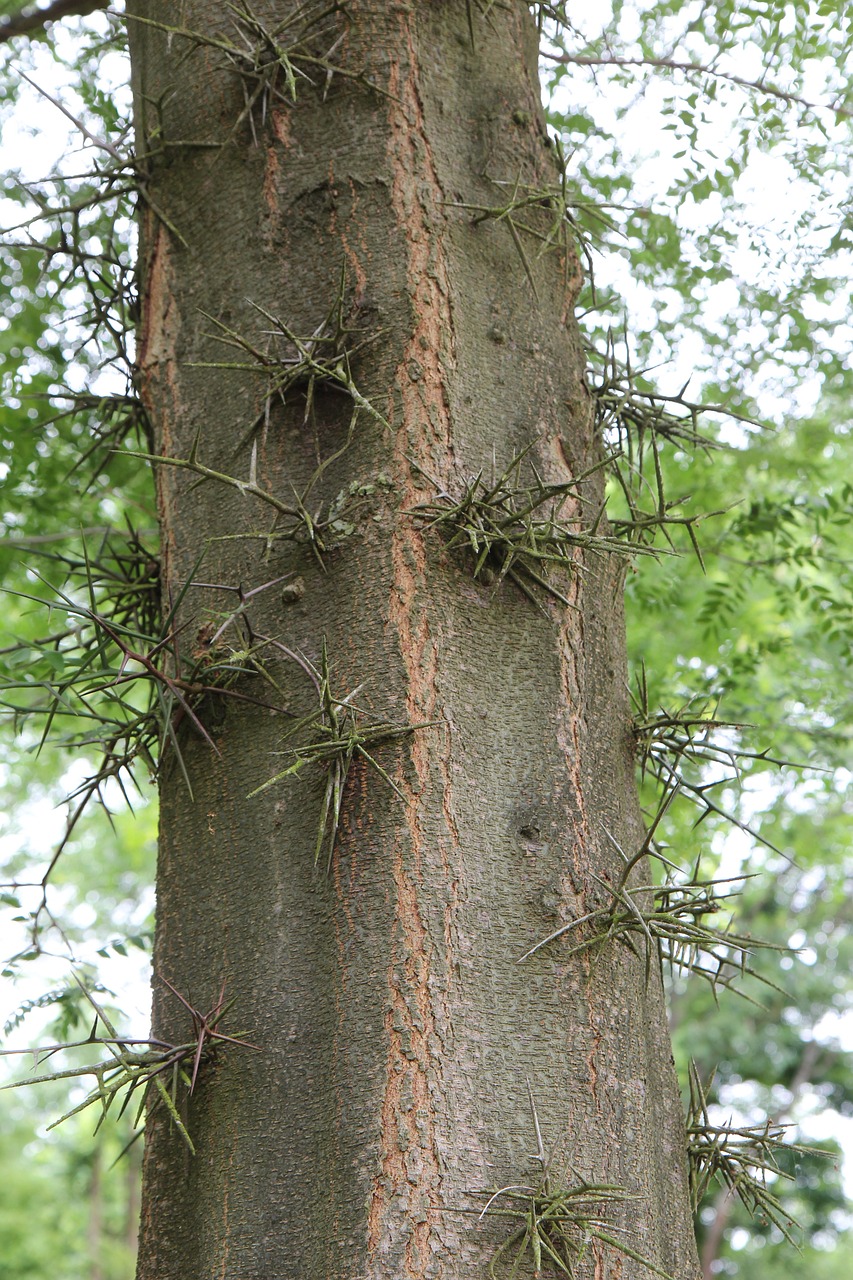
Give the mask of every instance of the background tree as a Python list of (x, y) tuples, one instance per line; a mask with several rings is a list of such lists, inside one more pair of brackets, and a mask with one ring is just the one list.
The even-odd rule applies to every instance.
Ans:
[[(722, 692), (726, 694), (725, 709), (731, 719), (737, 722), (745, 716), (745, 706), (752, 712), (761, 708), (756, 706), (758, 692), (763, 687), (777, 698), (779, 689), (789, 684), (792, 690), (805, 687), (797, 681), (802, 677), (811, 679), (811, 668), (798, 672), (796, 677), (792, 677), (792, 661), (798, 651), (796, 647), (786, 642), (793, 620), (798, 619), (795, 624), (806, 637), (812, 653), (819, 653), (830, 670), (842, 643), (844, 614), (835, 607), (840, 603), (843, 608), (843, 597), (839, 598), (837, 581), (833, 570), (832, 555), (843, 556), (843, 544), (832, 549), (827, 547), (826, 534), (836, 539), (843, 538), (843, 528), (838, 524), (843, 515), (844, 501), (843, 491), (822, 492), (813, 499), (809, 498), (807, 485), (815, 478), (814, 457), (814, 449), (805, 444), (802, 465), (798, 467), (794, 460), (797, 456), (797, 449), (792, 455), (790, 431), (785, 439), (789, 457), (788, 468), (792, 490), (789, 497), (785, 492), (785, 476), (781, 476), (781, 484), (777, 483), (772, 474), (767, 475), (768, 443), (766, 437), (756, 444), (755, 453), (758, 470), (750, 477), (750, 489), (754, 493), (757, 482), (762, 491), (762, 501), (755, 504), (746, 520), (743, 512), (735, 512), (727, 521), (727, 528), (724, 534), (718, 533), (712, 539), (709, 535), (713, 526), (705, 526), (702, 540), (704, 557), (711, 570), (708, 589), (703, 588), (695, 569), (690, 569), (688, 561), (676, 562), (667, 560), (660, 568), (643, 563), (641, 573), (630, 575), (630, 586), (641, 607), (634, 615), (639, 623), (635, 637), (635, 652), (650, 651), (654, 653), (655, 662), (647, 665), (646, 683), (649, 691), (646, 696), (647, 710), (663, 704), (670, 708), (682, 706), (685, 700), (699, 688), (709, 698), (701, 704), (704, 708)], [(794, 1011), (799, 989), (804, 989), (804, 983), (797, 982), (797, 991), (789, 992), (789, 997), (778, 1006), (770, 1023), (756, 1019), (752, 1046), (740, 1035), (739, 1055), (729, 1054), (729, 1061), (723, 1063), (716, 1080), (725, 1088), (727, 1080), (756, 1078), (765, 1080), (769, 1090), (781, 1080), (793, 1081), (796, 1077), (804, 1043), (807, 1048), (814, 1027), (826, 1007), (843, 1007), (847, 997), (842, 987), (825, 982), (811, 983), (811, 1013), (803, 1019), (801, 1013), (799, 1023), (793, 1025), (788, 1015)], [(513, 175), (512, 186), (508, 186), (506, 178), (501, 188), (502, 175), (492, 166), (491, 162), (480, 174), (482, 188), (480, 192), (459, 200), (459, 204), (478, 204), (478, 208), (457, 210), (455, 215), (462, 220), (469, 218), (484, 231), (494, 223), (508, 232), (510, 238), (515, 237), (512, 252), (518, 252), (512, 265), (521, 280), (528, 271), (536, 280), (543, 268), (537, 256), (541, 241), (537, 243), (532, 239), (536, 232), (548, 235), (551, 222), (539, 224), (531, 220), (529, 214), (532, 192), (528, 190), (520, 190), (517, 177)], [(784, 883), (786, 893), (778, 896), (778, 905), (771, 910), (768, 898), (762, 899), (761, 886), (756, 886), (755, 900), (758, 912), (747, 903), (747, 914), (756, 918), (760, 913), (766, 921), (771, 912), (772, 933), (785, 942), (791, 935), (786, 933), (788, 904), (793, 902), (801, 912), (806, 904), (805, 892), (814, 903), (815, 911), (806, 922), (799, 916), (797, 923), (805, 922), (807, 941), (818, 941), (825, 952), (822, 939), (828, 943), (830, 954), (834, 953), (839, 945), (843, 945), (844, 933), (843, 906), (840, 918), (832, 902), (830, 886), (834, 875), (830, 867), (822, 879), (810, 881), (793, 873), (779, 883), (781, 889)], [(700, 469), (695, 460), (691, 462), (689, 484), (694, 500), (690, 509), (694, 512), (726, 505), (733, 493), (738, 491), (740, 475), (732, 485), (733, 476), (744, 467), (744, 454), (737, 455), (730, 466), (722, 455), (715, 453), (705, 469)], [(682, 263), (689, 263), (691, 251), (678, 238), (684, 233), (678, 225), (678, 218), (673, 215), (668, 223), (658, 221), (655, 225), (666, 228), (670, 246), (663, 256), (658, 250), (663, 241), (648, 234), (644, 243), (633, 246), (637, 261), (637, 273), (642, 280), (645, 261), (660, 285), (660, 297), (671, 296), (665, 293), (666, 272), (673, 264), (677, 274)], [(595, 116), (598, 122), (595, 135), (588, 129), (583, 116), (575, 116), (563, 123), (564, 136), (577, 143), (580, 135), (584, 138), (589, 153), (593, 154), (597, 147), (596, 168), (601, 174), (600, 185), (595, 193), (598, 204), (609, 195), (608, 182), (619, 190), (619, 179), (610, 175), (606, 163), (602, 162), (601, 148), (606, 144), (606, 132), (601, 128), (602, 114), (600, 110)], [(690, 865), (694, 852), (698, 851), (695, 838), (690, 831), (690, 820), (678, 811), (681, 800), (677, 796), (657, 829), (657, 835), (669, 841), (671, 855), (674, 849), (678, 856), (678, 861)], [(701, 1010), (703, 1017), (707, 1017), (707, 1010), (702, 1008), (704, 997), (691, 995), (689, 987), (677, 990), (678, 1031), (687, 1047), (687, 1054), (697, 1057), (705, 1079), (712, 1064), (712, 1055), (701, 1056), (694, 1051), (702, 1047), (698, 1044), (695, 1026), (690, 1014)], [(661, 60), (660, 51), (653, 46), (656, 40), (673, 40), (672, 24), (667, 30), (666, 22), (654, 8), (641, 16), (646, 24), (639, 37), (638, 54)], [(781, 790), (776, 789), (770, 816), (771, 827), (761, 829), (786, 851), (795, 846), (790, 843), (794, 836), (795, 823), (784, 817), (781, 802), (784, 797)], [(816, 791), (815, 783), (821, 775), (809, 775), (809, 785), (798, 789), (795, 798), (797, 807), (802, 808), (805, 796), (809, 797), (809, 822), (813, 824), (818, 812), (827, 814), (826, 823), (831, 819), (833, 806), (838, 807), (830, 788), (825, 789), (826, 805), (822, 804), (820, 791)], [(792, 1034), (781, 1058), (776, 1051), (763, 1066), (755, 1067), (756, 1059), (766, 1052), (767, 1037), (766, 1026), (780, 1026), (780, 1017), (783, 1024), (787, 1019)], [(707, 634), (699, 646), (695, 624), (687, 626), (682, 634), (675, 634), (672, 627), (672, 606), (676, 601), (687, 619), (704, 617), (715, 624), (716, 634)], [(677, 450), (671, 460), (662, 452), (661, 464), (665, 471), (665, 481), (668, 493), (681, 492), (682, 475), (687, 465), (686, 454)], [(651, 351), (660, 355), (660, 345), (662, 327), (657, 315), (649, 329), (649, 340), (644, 339), (641, 326), (636, 341), (640, 344), (633, 354), (635, 368), (639, 366)], [(825, 732), (819, 744), (820, 752), (812, 757), (816, 764), (821, 758), (833, 760), (831, 743), (834, 735), (837, 742), (843, 735), (843, 714), (839, 714), (837, 706), (831, 708), (834, 717), (831, 726), (824, 721)], [(705, 259), (702, 278), (710, 287), (731, 265), (721, 260), (718, 248), (712, 243)], [(608, 58), (613, 55), (616, 36), (622, 37), (623, 30), (631, 27), (629, 10), (615, 14), (615, 21), (608, 34)], [(572, 56), (583, 64), (583, 59), (601, 57), (600, 50), (582, 45), (579, 33), (576, 29), (572, 33)], [(774, 573), (770, 588), (761, 593), (758, 575), (761, 565), (759, 561), (771, 559), (771, 542)], [(689, 760), (686, 764), (685, 778), (704, 786), (709, 780), (707, 769), (700, 764), (691, 766)], [(806, 606), (812, 605), (819, 596), (824, 602), (817, 613), (810, 606), (794, 612), (791, 608), (791, 590), (789, 584), (793, 584), (803, 597)], [(598, 269), (599, 292), (596, 301), (599, 307), (609, 308), (615, 319), (620, 319), (618, 302), (601, 292), (602, 270)], [(591, 337), (601, 349), (606, 341), (604, 326), (598, 323), (598, 312), (587, 318)], [(808, 1219), (807, 1225), (815, 1225), (825, 1240), (829, 1222), (837, 1223), (837, 1219), (820, 1212), (812, 1219), (801, 1211), (800, 1215)], [(687, 43), (693, 39), (721, 38), (722, 27), (716, 34), (697, 25), (684, 31), (683, 38)], [(33, 486), (33, 479), (36, 475), (35, 461), (38, 451), (34, 450), (33, 462), (24, 473), (26, 477), (22, 486), (15, 486), (26, 502), (28, 485), (38, 493), (39, 485)], [(778, 46), (789, 52), (784, 31), (772, 31), (770, 25), (765, 32), (759, 25), (756, 33), (767, 44), (772, 35)], [(651, 212), (639, 210), (633, 225), (640, 231), (652, 224), (660, 212), (658, 208)], [(19, 351), (21, 369), (25, 378), (32, 378), (35, 372), (34, 368), (33, 351)], [(837, 452), (843, 445), (844, 438), (834, 430), (824, 428), (824, 449), (834, 448)], [(757, 825), (748, 808), (737, 807), (736, 797), (725, 792), (726, 807), (735, 806), (734, 812), (736, 816)], [(765, 798), (767, 794), (766, 770), (761, 761), (755, 761), (751, 768)], [(87, 419), (78, 417), (74, 424), (70, 424), (73, 445), (73, 435), (87, 429), (97, 431), (91, 416)], [(575, 217), (582, 220), (588, 216), (590, 201), (585, 198), (573, 201), (572, 211)], [(699, 279), (695, 272), (690, 278), (691, 294), (686, 295), (685, 310), (689, 311), (692, 304), (691, 299), (702, 301), (697, 287)], [(808, 964), (803, 966), (796, 960), (794, 976), (825, 973), (821, 965)], [(840, 1090), (833, 1099), (837, 1103), (845, 1106), (845, 1087), (837, 1069), (841, 1064), (839, 1060), (832, 1068)], [(63, 269), (59, 252), (49, 255), (48, 280), (52, 269), (56, 278), (60, 277)], [(815, 424), (802, 428), (799, 437), (812, 443), (818, 438), (820, 429)], [(45, 362), (42, 366), (45, 384), (56, 385), (55, 362), (52, 366)], [(235, 65), (232, 51), (230, 58), (227, 50), (212, 51), (202, 40), (200, 53), (207, 47), (209, 58), (219, 56)], [(247, 115), (242, 120), (243, 134), (240, 145), (251, 135), (255, 117)], [(713, 809), (706, 817), (699, 834), (708, 834), (718, 819)], [(779, 1099), (768, 1095), (765, 1105), (766, 1112), (775, 1115), (780, 1114)], [(700, 97), (687, 105), (687, 112), (696, 115), (705, 110), (704, 100)], [(654, 625), (655, 611), (659, 611), (665, 622), (664, 628), (668, 644), (661, 646), (661, 628)], [(813, 36), (812, 43), (806, 51), (803, 44), (792, 46), (793, 52), (801, 59), (804, 52), (815, 53), (817, 45)], [(336, 538), (347, 531), (347, 526), (354, 522), (349, 519), (340, 519), (340, 514), (336, 509), (335, 516), (341, 526), (334, 531)], [(802, 756), (803, 752), (787, 751), (787, 743), (774, 743), (774, 754)], [(822, 682), (818, 687), (813, 684), (814, 696), (831, 697), (831, 687)], [(696, 174), (685, 177), (683, 190), (697, 191)], [(744, 736), (740, 730), (731, 729), (727, 731), (726, 745), (731, 746), (733, 739), (741, 740)], [(715, 836), (712, 843), (719, 853), (721, 848), (731, 867), (731, 852), (720, 845), (721, 837)], [(651, 806), (650, 817), (660, 806), (660, 796), (654, 797), (650, 790), (647, 799)], [(54, 443), (50, 453), (58, 469), (63, 463), (59, 448)], [(824, 825), (825, 838), (821, 843), (825, 848), (832, 849), (831, 827)], [(233, 602), (231, 608), (224, 607), (217, 620), (217, 628), (233, 611)], [(797, 747), (812, 750), (800, 731), (796, 740)], [(156, 195), (147, 194), (160, 208), (157, 216), (168, 215)], [(730, 552), (732, 531), (736, 539), (739, 554), (733, 557)], [(57, 583), (62, 584), (65, 566), (59, 564), (57, 568)], [(681, 60), (701, 63), (701, 51)], [(748, 634), (754, 642), (745, 653), (742, 638)], [(742, 319), (732, 311), (732, 324), (743, 328)], [(731, 1022), (742, 1032), (744, 1019), (734, 1017)], [(514, 127), (521, 129), (525, 122), (523, 118), (525, 112), (521, 110), (519, 122), (513, 121)], [(617, 505), (613, 508), (615, 516), (631, 515), (621, 508)], [(814, 625), (815, 616), (826, 621), (816, 633)], [(634, 383), (641, 391), (650, 384), (645, 384), (634, 375)], [(807, 296), (808, 281), (802, 284), (799, 296)], [(843, 827), (838, 827), (838, 844), (843, 843)], [(58, 346), (52, 354), (54, 361), (62, 356)], [(599, 394), (599, 405), (607, 403), (605, 387), (604, 395)], [(582, 149), (578, 155), (583, 168), (586, 151)], [(341, 77), (338, 73), (335, 93), (341, 90)], [(661, 193), (656, 193), (656, 204), (665, 203)], [(710, 499), (706, 504), (701, 501), (703, 491), (707, 492)], [(785, 1067), (785, 1054), (792, 1059), (791, 1068)], [(97, 522), (89, 518), (80, 521), (85, 525), (92, 525)], [(166, 138), (164, 144), (164, 149), (174, 142), (175, 138)], [(728, 636), (742, 637), (731, 646)], [(34, 305), (32, 312), (34, 322), (40, 308)], [(122, 464), (114, 459), (107, 464), (113, 468)], [(721, 263), (718, 267), (708, 271), (707, 264)], [(831, 301), (829, 289), (822, 289), (823, 295)], [(53, 658), (46, 660), (56, 666), (57, 659), (55, 651)], [(753, 1095), (748, 1102), (750, 1106), (756, 1104), (757, 1098)], [(801, 325), (797, 332), (806, 333), (808, 326)], [(813, 1206), (819, 1205), (819, 1197), (812, 1196)], [(121, 290), (107, 296), (121, 298)], [(677, 330), (670, 340), (677, 346)], [(761, 1244), (761, 1232), (755, 1236), (756, 1244)], [(238, 145), (236, 132), (231, 139), (232, 144)], [(95, 293), (105, 287), (96, 282)], [(330, 480), (334, 472), (330, 472), (321, 479)], [(342, 542), (341, 552), (347, 550), (345, 538)], [(103, 422), (103, 412), (93, 420)], [(756, 743), (756, 750), (760, 750), (766, 743)], [(59, 440), (67, 439), (60, 428)], [(709, 870), (713, 865), (713, 860), (704, 864)], [(789, 576), (785, 579), (781, 571), (784, 567)], [(264, 105), (260, 96), (254, 105)], [(743, 1227), (738, 1227), (741, 1239), (744, 1234)], [(731, 401), (731, 390), (726, 387), (726, 393)], [(707, 842), (703, 841), (702, 847), (707, 854)], [(678, 21), (679, 14), (672, 15), (672, 21)], [(697, 684), (697, 678), (704, 682), (704, 688)], [(720, 1039), (719, 1032), (708, 1039)], [(216, 167), (222, 166), (222, 159), (217, 159)], [(699, 145), (698, 133), (692, 140)], [(827, 37), (823, 42), (831, 45), (832, 41)], [(204, 454), (199, 454), (200, 461), (205, 462)], [(363, 360), (369, 353), (365, 352), (360, 354)], [(767, 12), (768, 24), (773, 15)], [(620, 375), (624, 380), (624, 363)], [(233, 36), (233, 28), (228, 38), (229, 43)], [(758, 719), (756, 715), (750, 714), (749, 719)], [(98, 261), (96, 255), (92, 255), (92, 262)], [(611, 99), (614, 97), (611, 86), (609, 90)], [(675, 191), (676, 198), (680, 198), (681, 192)], [(835, 877), (840, 884), (844, 877)], [(720, 795), (722, 789), (710, 794)], [(627, 49), (626, 58), (633, 52)], [(830, 1199), (829, 1208), (836, 1202)], [(30, 648), (30, 662), (34, 652)], [(790, 982), (786, 979), (786, 987), (790, 988)], [(739, 1255), (743, 1267), (743, 1253)], [(766, 311), (767, 297), (763, 300)], [(353, 455), (346, 456), (347, 463)], [(220, 336), (227, 336), (219, 329)], [(772, 66), (767, 67), (768, 72), (773, 70)], [(247, 127), (250, 135), (244, 135)], [(22, 255), (22, 264), (27, 258)], [(86, 408), (78, 403), (77, 408)], [(796, 817), (795, 809), (791, 818)], [(113, 477), (118, 478), (114, 470)]]

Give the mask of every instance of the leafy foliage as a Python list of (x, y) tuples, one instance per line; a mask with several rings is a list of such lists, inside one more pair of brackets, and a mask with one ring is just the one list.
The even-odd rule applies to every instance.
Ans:
[[(90, 1124), (70, 1122), (63, 1136), (46, 1141), (40, 1131), (41, 1118), (40, 1099), (34, 1098), (31, 1106), (18, 1104), (13, 1111), (5, 1108), (0, 1143), (0, 1174), (5, 1184), (0, 1219), (0, 1278), (11, 1280), (62, 1275), (63, 1280), (130, 1280), (134, 1273), (139, 1172), (138, 1152), (132, 1148), (120, 1171), (108, 1172), (127, 1137), (126, 1130), (104, 1131), (93, 1139)], [(55, 1094), (48, 1105), (55, 1106)]]

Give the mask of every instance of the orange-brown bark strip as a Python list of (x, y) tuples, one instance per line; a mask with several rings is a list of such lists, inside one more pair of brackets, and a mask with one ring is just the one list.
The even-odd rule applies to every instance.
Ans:
[(278, 195), (279, 189), (281, 164), (278, 146), (268, 145), (265, 149), (265, 164), (263, 186), (263, 198), (268, 213), (272, 219), (277, 215), (279, 207)]
[[(458, 947), (458, 938), (456, 932), (456, 919), (459, 908), (459, 877), (453, 873), (453, 863), (458, 863), (458, 857), (461, 847), (460, 834), (454, 810), (453, 793), (450, 764), (453, 745), (453, 725), (448, 721), (444, 730), (446, 740), (445, 749), (439, 753), (438, 762), (441, 777), (442, 793), (442, 811), (447, 833), (439, 838), (439, 849), (442, 861), (442, 866), (448, 886), (448, 897), (444, 910), (444, 942), (445, 1000), (449, 999), (455, 970), (454, 961)], [(445, 1021), (449, 1026), (449, 1014)]]
[[(139, 394), (147, 413), (158, 428), (156, 451), (170, 457), (173, 450), (173, 426), (179, 415), (180, 399), (174, 356), (178, 324), (174, 300), (169, 231), (152, 210), (146, 208), (142, 236), (147, 246), (148, 266), (145, 279), (137, 360)], [(174, 511), (170, 508), (175, 478), (165, 474), (166, 468), (157, 468), (155, 479), (161, 539), (161, 560), (164, 582), (168, 582), (173, 549)]]
[[(381, 1129), (382, 1174), (375, 1184), (369, 1219), (369, 1257), (381, 1248), (382, 1233), (393, 1230), (390, 1208), (406, 1198), (412, 1232), (405, 1248), (408, 1275), (420, 1277), (431, 1260), (430, 1240), (433, 1225), (424, 1205), (438, 1206), (441, 1172), (435, 1139), (432, 1091), (442, 1070), (435, 1057), (436, 1013), (428, 984), (434, 945), (423, 922), (417, 890), (422, 879), (423, 838), (418, 802), (431, 788), (434, 768), (437, 763), (448, 840), (458, 847), (459, 835), (452, 813), (449, 734), (427, 729), (416, 734), (411, 753), (417, 781), (415, 788), (402, 776), (398, 782), (407, 800), (407, 826), (393, 849), (396, 933), (388, 976), (390, 1007), (386, 1019), (389, 1049)], [(389, 150), (392, 169), (392, 203), (407, 255), (407, 284), (415, 322), (396, 375), (400, 398), (400, 423), (396, 436), (395, 461), (405, 494), (404, 507), (413, 505), (423, 481), (415, 476), (407, 455), (414, 454), (427, 470), (445, 476), (452, 453), (451, 419), (445, 387), (447, 349), (452, 350), (452, 321), (446, 264), (436, 228), (442, 196), (431, 154), (417, 87), (418, 67), (410, 30), (401, 17), (401, 36), (406, 55), (406, 72), (394, 64), (389, 83), (392, 100)], [(437, 719), (441, 715), (438, 693), (440, 634), (425, 609), (427, 569), (422, 537), (406, 520), (395, 531), (392, 550), (394, 576), (388, 620), (396, 632), (406, 671), (408, 715), (412, 723)], [(407, 1150), (420, 1152), (416, 1187), (401, 1147), (399, 1127), (402, 1123), (408, 1135)], [(445, 946), (448, 950), (452, 924), (445, 908)], [(411, 1107), (403, 1092), (411, 1090)]]
[[(351, 241), (351, 232), (361, 230), (359, 223), (359, 201), (357, 187), (351, 178), (347, 178), (351, 203), (351, 212), (347, 229), (339, 227), (336, 212), (333, 207), (330, 218), (330, 229), (332, 236), (337, 236), (341, 244), (345, 260), (351, 270), (355, 281), (355, 288), (353, 302), (356, 308), (362, 304), (367, 289), (368, 279), (365, 264), (353, 248)], [(334, 166), (330, 161), (329, 174), (330, 187), (334, 188)], [(371, 258), (365, 249), (364, 255), (366, 262)]]
[[(563, 702), (557, 726), (557, 739), (565, 759), (567, 772), (574, 796), (574, 803), (567, 806), (567, 817), (573, 836), (575, 869), (580, 875), (587, 869), (583, 853), (589, 850), (592, 835), (586, 810), (582, 763), (583, 737), (583, 658), (579, 652), (583, 642), (583, 627), (581, 615), (570, 612), (559, 629), (558, 646)], [(577, 589), (572, 595), (576, 601), (581, 593)]]

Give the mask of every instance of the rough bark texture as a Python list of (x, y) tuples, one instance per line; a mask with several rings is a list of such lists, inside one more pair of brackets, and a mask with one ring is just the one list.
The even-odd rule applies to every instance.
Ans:
[[(248, 433), (265, 400), (264, 376), (197, 364), (235, 359), (203, 312), (263, 347), (270, 325), (254, 303), (307, 337), (330, 311), (344, 267), (351, 323), (377, 338), (353, 357), (353, 377), (390, 425), (361, 413), (349, 446), (317, 479), (309, 507), (352, 494), (337, 546), (320, 565), (307, 547), (256, 536), (273, 528), (274, 512), (251, 495), (162, 466), (158, 473), (165, 581), (173, 599), (189, 580), (249, 590), (292, 571), (305, 593), (271, 588), (250, 599), (251, 627), (319, 666), (325, 636), (333, 690), (385, 722), (434, 725), (374, 749), (404, 800), (362, 759), (352, 763), (330, 872), (312, 860), (325, 776), (315, 765), (249, 799), (249, 793), (284, 767), (286, 718), (232, 698), (212, 699), (200, 710), (220, 754), (184, 725), (178, 730), (193, 795), (175, 764), (164, 769), (155, 971), (205, 1009), (225, 984), (235, 1004), (226, 1030), (243, 1031), (261, 1052), (229, 1046), (203, 1071), (186, 1116), (199, 1153), (191, 1158), (162, 1111), (148, 1127), (139, 1271), (140, 1280), (481, 1278), (513, 1223), (491, 1212), (477, 1221), (483, 1190), (538, 1181), (529, 1080), (555, 1183), (610, 1182), (637, 1196), (610, 1213), (617, 1235), (679, 1280), (698, 1272), (686, 1193), (681, 1117), (658, 978), (621, 948), (568, 959), (561, 941), (518, 963), (529, 946), (607, 896), (600, 885), (642, 838), (633, 775), (618, 564), (590, 556), (559, 583), (574, 605), (534, 604), (510, 582), (474, 580), (470, 563), (410, 515), (439, 485), (455, 495), (476, 472), (497, 473), (534, 440), (534, 465), (551, 482), (576, 476), (599, 460), (572, 308), (579, 284), (578, 262), (530, 250), (534, 294), (505, 221), (474, 221), (454, 204), (497, 204), (495, 180), (554, 180), (538, 97), (533, 24), (522, 2), (473, 11), (473, 47), (463, 0), (351, 1), (334, 57), (349, 76), (304, 64), (295, 104), (256, 101), (249, 120), (241, 78), (211, 38), (240, 43), (226, 5), (192, 0), (129, 5), (140, 149), (152, 152), (143, 233), (140, 386), (157, 431), (157, 453), (186, 458), (246, 479), (255, 442), (258, 484), (287, 502), (345, 442), (353, 404), (340, 392), (315, 388), (312, 418), (299, 396)], [(180, 606), (184, 650), (198, 653), (238, 598), (233, 592), (192, 585)], [(262, 655), (292, 711), (307, 715), (317, 695), (301, 666), (270, 645)], [(648, 1276), (639, 1262), (594, 1242), (577, 1270), (580, 1277)], [(155, 1032), (185, 1039), (187, 1014), (155, 978)], [(294, 6), (254, 0), (252, 12), (272, 29)], [(197, 31), (198, 43), (133, 20), (136, 16)], [(236, 687), (262, 699), (272, 694), (260, 676)], [(601, 477), (585, 493), (593, 511)]]

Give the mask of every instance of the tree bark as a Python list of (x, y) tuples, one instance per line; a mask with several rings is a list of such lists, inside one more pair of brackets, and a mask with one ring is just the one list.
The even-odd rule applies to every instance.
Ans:
[[(483, 575), (412, 512), (443, 492), (457, 497), (477, 473), (498, 477), (522, 449), (547, 482), (566, 483), (600, 461), (573, 307), (581, 279), (576, 256), (526, 250), (532, 288), (506, 219), (476, 220), (458, 205), (496, 206), (507, 197), (493, 182), (555, 182), (538, 93), (534, 24), (524, 3), (471, 9), (474, 43), (462, 0), (350, 3), (310, 52), (341, 69), (297, 61), (295, 103), (281, 75), (266, 96), (215, 41), (240, 45), (231, 10), (210, 0), (128, 5), (139, 149), (150, 157), (142, 228), (139, 387), (156, 431), (156, 451), (248, 481), (287, 504), (317, 476), (305, 505), (342, 513), (321, 564), (308, 546), (279, 538), (273, 509), (251, 493), (168, 466), (157, 467), (165, 600), (177, 602), (181, 652), (198, 657), (242, 598), (246, 612), (220, 638), (248, 647), (280, 688), (243, 676), (233, 690), (308, 716), (318, 701), (306, 664), (320, 673), (325, 644), (332, 693), (361, 707), (362, 724), (429, 725), (369, 747), (398, 794), (363, 756), (352, 759), (329, 871), (314, 851), (327, 774), (315, 764), (251, 796), (290, 762), (287, 717), (228, 695), (208, 698), (198, 710), (215, 750), (185, 720), (175, 729), (191, 793), (173, 748), (163, 762), (153, 1034), (186, 1040), (188, 1016), (161, 978), (204, 1011), (225, 991), (235, 1004), (223, 1028), (259, 1047), (224, 1046), (201, 1072), (185, 1118), (198, 1153), (192, 1158), (162, 1108), (148, 1121), (139, 1280), (480, 1278), (517, 1223), (483, 1207), (490, 1190), (540, 1182), (532, 1095), (554, 1186), (611, 1183), (632, 1196), (609, 1209), (610, 1233), (678, 1280), (698, 1275), (686, 1186), (683, 1126), (658, 973), (620, 947), (568, 958), (565, 938), (518, 962), (539, 939), (608, 898), (602, 885), (643, 840), (635, 790), (618, 560), (588, 556), (555, 582), (571, 604)], [(384, 420), (362, 410), (349, 437), (353, 400), (321, 383), (264, 413), (266, 374), (206, 365), (252, 360), (215, 340), (229, 330), (273, 354), (273, 317), (307, 340), (333, 309), (342, 277), (354, 382)], [(648, 1276), (642, 1263), (594, 1239), (576, 1270), (579, 1277)], [(603, 488), (598, 471), (562, 513), (567, 520), (596, 512)], [(295, 5), (255, 0), (250, 13), (270, 30), (293, 14)], [(196, 40), (146, 24), (141, 18), (197, 33)]]

